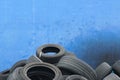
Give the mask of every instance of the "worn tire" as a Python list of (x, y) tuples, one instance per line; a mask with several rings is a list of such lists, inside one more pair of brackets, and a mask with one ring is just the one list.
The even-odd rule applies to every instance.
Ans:
[(85, 77), (89, 80), (96, 80), (97, 77), (96, 72), (91, 68), (93, 67), (91, 67), (86, 63), (83, 61), (71, 56), (65, 56), (63, 57), (62, 57), (57, 65), (58, 68), (59, 66), (59, 68), (68, 70), (74, 73), (74, 74), (78, 74)]
[(105, 62), (101, 64), (96, 68), (97, 78), (97, 80), (101, 80), (112, 72), (112, 67), (107, 63)]
[[(61, 71), (63, 75), (73, 75), (74, 73), (69, 70), (61, 68), (59, 68)], [(76, 57), (74, 53), (66, 51), (65, 55), (62, 57), (67, 56)], [(57, 64), (56, 63), (56, 65), (57, 65)]]
[[(39, 58), (44, 62), (46, 62), (54, 64), (58, 62), (60, 58), (64, 56), (65, 55), (65, 51), (64, 48), (56, 44), (46, 44), (42, 46), (37, 49), (36, 54), (38, 58)], [(49, 55), (46, 53), (51, 52), (57, 53), (53, 55)]]
[(21, 80), (57, 80), (61, 79), (62, 75), (61, 71), (55, 66), (48, 63), (29, 63), (31, 64), (27, 64), (21, 71), (20, 69)]

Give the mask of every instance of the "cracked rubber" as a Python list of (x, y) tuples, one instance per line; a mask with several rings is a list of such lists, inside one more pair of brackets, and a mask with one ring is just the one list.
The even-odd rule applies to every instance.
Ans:
[(88, 64), (83, 61), (71, 56), (65, 56), (61, 58), (57, 65), (57, 67), (65, 69), (70, 71), (74, 73), (85, 77), (89, 80), (96, 80), (97, 76), (96, 73), (93, 68), (88, 65)]
[[(64, 56), (65, 55), (65, 51), (64, 48), (56, 44), (48, 44), (44, 45), (38, 48), (36, 52), (37, 57), (39, 58), (44, 62), (55, 64), (56, 63), (60, 60), (60, 58)], [(46, 54), (50, 52), (54, 52), (56, 54), (52, 55)]]
[(21, 60), (17, 62), (12, 66), (12, 68), (10, 70), (11, 74), (16, 68), (25, 66), (27, 62), (27, 60)]
[(7, 79), (10, 74), (10, 69), (7, 69), (7, 70), (0, 72), (0, 80), (7, 80)]
[(97, 76), (97, 80), (101, 80), (112, 72), (112, 68), (108, 63), (104, 62), (103, 63), (99, 65), (96, 69)]
[(102, 80), (120, 80), (120, 77), (113, 73), (110, 74), (106, 77)]
[(70, 75), (72, 76), (68, 76), (65, 80), (89, 80), (84, 77), (79, 75), (78, 75)]
[(19, 80), (57, 80), (61, 79), (62, 75), (61, 71), (55, 66), (48, 63), (32, 63), (28, 64), (23, 68), (20, 70), (21, 79)]
[(120, 75), (120, 60), (118, 60), (118, 61), (114, 63), (112, 67), (115, 74), (116, 73), (119, 77)]

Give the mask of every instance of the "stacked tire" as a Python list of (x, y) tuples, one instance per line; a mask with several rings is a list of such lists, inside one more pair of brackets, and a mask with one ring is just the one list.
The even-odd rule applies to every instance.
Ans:
[(25, 60), (21, 60), (17, 62), (9, 69), (5, 70), (1, 72), (0, 73), (0, 80), (120, 80), (119, 78), (120, 74), (120, 70), (119, 65), (120, 67), (120, 61), (116, 62), (113, 66), (111, 66), (107, 63), (105, 62), (101, 64), (94, 70), (92, 67), (82, 60), (78, 59), (74, 54), (66, 50), (62, 47), (60, 45), (54, 44), (46, 44), (44, 45), (39, 47), (36, 52), (36, 55), (33, 55), (29, 57), (29, 58)]

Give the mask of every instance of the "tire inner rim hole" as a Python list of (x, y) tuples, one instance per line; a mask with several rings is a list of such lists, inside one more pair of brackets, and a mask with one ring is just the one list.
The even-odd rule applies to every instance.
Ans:
[(53, 80), (55, 76), (55, 75), (54, 71), (49, 68), (41, 66), (36, 66), (38, 67), (33, 67), (28, 70), (27, 73), (28, 78), (30, 78), (30, 80)]
[(56, 54), (60, 52), (60, 49), (56, 47), (46, 47), (44, 48), (43, 48), (42, 52), (46, 54), (46, 55), (50, 55), (51, 56)]

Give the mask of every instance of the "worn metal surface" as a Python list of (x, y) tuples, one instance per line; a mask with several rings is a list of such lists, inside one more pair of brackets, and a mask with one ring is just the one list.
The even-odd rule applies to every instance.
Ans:
[(0, 58), (0, 71), (6, 69), (6, 68), (10, 68), (16, 61), (27, 58), (31, 55), (35, 53), (36, 48), (41, 45), (46, 43), (55, 43), (60, 44), (66, 48), (66, 49), (71, 51), (75, 53), (78, 57), (86, 61), (90, 64), (94, 66), (98, 65), (101, 61), (107, 61), (111, 63), (120, 58), (120, 5), (120, 1), (118, 0), (67, 0), (0, 0)]

